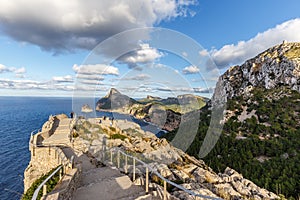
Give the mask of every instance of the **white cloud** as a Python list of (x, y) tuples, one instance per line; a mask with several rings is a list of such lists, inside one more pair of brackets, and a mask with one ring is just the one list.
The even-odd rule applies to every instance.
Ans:
[(6, 66), (2, 64), (0, 64), (0, 73), (5, 73), (9, 72), (11, 73), (15, 73), (15, 76), (18, 78), (24, 78), (25, 76), (24, 74), (26, 73), (26, 69), (23, 67), (19, 68), (11, 67)]
[(77, 76), (88, 75), (94, 75), (92, 76), (99, 75), (113, 75), (117, 76), (119, 75), (119, 71), (118, 68), (115, 67), (102, 64), (88, 65), (75, 65), (77, 64), (73, 65), (73, 70), (78, 74), (80, 74)]
[(4, 65), (0, 64), (0, 73), (9, 72), (11, 72), (11, 68), (8, 67)]
[(149, 75), (145, 74), (138, 74), (138, 75), (130, 77), (125, 77), (121, 79), (124, 80), (128, 80), (143, 81), (151, 78)]
[(141, 1), (137, 0), (103, 0), (99, 1), (95, 0), (84, 1), (78, 0), (67, 1), (55, 0), (26, 0), (28, 1), (18, 0), (10, 1), (4, 0), (0, 0), (0, 23), (1, 29), (4, 33), (18, 41), (25, 42), (37, 45), (46, 50), (50, 50), (55, 52), (68, 51), (72, 51), (76, 48), (85, 49), (92, 49), (97, 44), (110, 36), (125, 30), (133, 28), (150, 27), (164, 20), (168, 20), (180, 16), (186, 16), (189, 12), (188, 6), (195, 4), (196, 0), (183, 1), (167, 0), (145, 0)]
[(29, 90), (33, 89), (38, 90), (55, 90), (72, 91), (74, 88), (73, 84), (71, 85), (58, 83), (51, 81), (45, 81), (45, 82), (30, 80), (18, 80), (4, 79), (0, 79), (0, 89), (14, 89)]
[(213, 93), (215, 88), (214, 87), (204, 88), (199, 87), (197, 88), (193, 88), (194, 92), (197, 93)]
[(145, 43), (139, 45), (139, 49), (138, 49), (132, 53), (128, 54), (130, 55), (125, 55), (121, 60), (126, 63), (131, 64), (143, 63), (147, 63), (155, 61), (157, 59), (158, 59), (164, 55), (156, 49), (149, 46), (149, 44), (145, 44)]
[(186, 93), (212, 93), (214, 92), (214, 88), (212, 87), (205, 88), (199, 87), (194, 88), (186, 87), (159, 87), (154, 90), (156, 90), (165, 92)]
[(278, 25), (275, 27), (267, 30), (262, 33), (258, 33), (255, 37), (250, 39), (246, 41), (241, 41), (236, 44), (231, 44), (223, 46), (220, 50), (211, 50), (212, 57), (217, 66), (221, 68), (227, 67), (231, 65), (240, 64), (245, 61), (255, 56), (261, 52), (273, 46), (281, 43), (285, 40), (289, 42), (300, 42), (300, 18), (295, 18), (297, 19), (290, 20)]
[(22, 74), (26, 73), (26, 70), (23, 66), (22, 68), (16, 69), (15, 68), (14, 73), (18, 74)]
[(58, 82), (63, 82), (61, 83), (66, 82), (73, 82), (73, 77), (71, 75), (67, 75), (65, 76), (56, 76), (52, 78), (53, 81)]
[(182, 74), (195, 74), (200, 72), (200, 69), (196, 66), (191, 66), (193, 65), (189, 66), (188, 66), (184, 68), (182, 72), (184, 73)]
[(185, 57), (189, 56), (188, 55), (188, 53), (186, 52), (182, 52), (182, 55)]
[(204, 57), (209, 55), (209, 52), (205, 49), (200, 51), (199, 50), (199, 55)]
[(159, 91), (170, 92), (185, 92), (189, 93), (193, 92), (193, 89), (188, 87), (159, 87), (155, 89)]
[(82, 84), (93, 85), (97, 85), (104, 84), (102, 83), (98, 80), (82, 79), (84, 80), (78, 80), (78, 82)]
[(96, 74), (95, 75), (91, 74), (77, 74), (76, 78), (79, 79), (95, 80), (99, 81), (104, 80), (104, 77), (100, 75)]

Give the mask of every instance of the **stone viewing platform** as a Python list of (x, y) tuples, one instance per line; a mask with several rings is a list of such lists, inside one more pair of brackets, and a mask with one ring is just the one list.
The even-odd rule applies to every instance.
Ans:
[(49, 193), (43, 188), (43, 199), (69, 199), (82, 200), (87, 199), (91, 200), (134, 199), (220, 199), (278, 199), (278, 196), (257, 186), (232, 169), (227, 168), (224, 173), (217, 174), (202, 161), (194, 158), (175, 148), (164, 139), (157, 138), (154, 134), (142, 130), (138, 124), (124, 120), (111, 119), (106, 117), (89, 119), (79, 118), (70, 119), (65, 114), (64, 115), (50, 116), (48, 121), (43, 125), (42, 129), (31, 135), (30, 142), (31, 160), (24, 174), (24, 191), (28, 189), (34, 181), (54, 168), (62, 166), (61, 178), (55, 188)]

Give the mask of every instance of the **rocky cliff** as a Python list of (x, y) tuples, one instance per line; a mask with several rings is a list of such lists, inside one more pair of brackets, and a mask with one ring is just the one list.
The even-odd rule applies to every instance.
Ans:
[(105, 97), (99, 99), (96, 105), (96, 110), (106, 110), (128, 114), (132, 115), (139, 119), (143, 119), (148, 122), (154, 123), (162, 129), (169, 131), (173, 131), (174, 129), (178, 128), (182, 120), (186, 114), (193, 111), (198, 110), (205, 105), (208, 100), (207, 98), (197, 96), (189, 94), (184, 95), (180, 95), (177, 97), (171, 97), (164, 99), (157, 97), (147, 96), (147, 98), (139, 100), (135, 100), (121, 93), (117, 89), (112, 88)]
[(228, 70), (219, 78), (213, 98), (216, 102), (216, 103), (222, 100), (226, 102), (230, 98), (241, 95), (247, 95), (254, 87), (269, 89), (273, 89), (282, 86), (287, 86), (291, 89), (300, 92), (300, 43), (288, 43), (284, 42), (281, 44), (273, 47), (267, 50), (255, 57), (247, 61), (242, 65), (233, 66)]
[[(300, 119), (299, 115), (300, 111), (300, 43), (288, 43), (284, 42), (263, 52), (239, 66), (233, 66), (220, 77), (211, 104), (216, 105), (226, 102), (226, 107), (223, 120), (221, 121), (224, 125), (221, 137), (211, 153), (204, 159), (210, 162), (210, 166), (215, 169), (224, 169), (229, 166), (240, 172), (246, 177), (252, 180), (257, 184), (279, 194), (280, 193), (290, 198), (298, 198), (300, 191), (300, 169), (297, 165), (300, 155)], [(192, 146), (190, 153), (192, 155), (198, 155), (200, 142), (195, 142)], [(203, 140), (208, 128), (202, 128), (198, 133), (199, 141)], [(210, 117), (202, 116), (203, 121), (210, 120)], [(200, 122), (201, 128), (209, 125), (201, 122)], [(209, 114), (209, 110), (202, 110), (203, 113)]]
[(104, 97), (98, 100), (96, 104), (96, 110), (114, 110), (119, 111), (120, 109), (122, 110), (133, 105), (133, 104), (137, 103), (135, 100), (127, 96), (122, 94), (117, 90), (115, 88), (111, 88), (111, 89), (108, 94)]

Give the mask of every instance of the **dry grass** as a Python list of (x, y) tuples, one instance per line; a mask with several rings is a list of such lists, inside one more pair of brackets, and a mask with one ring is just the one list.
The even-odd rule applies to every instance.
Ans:
[(285, 56), (290, 59), (300, 58), (300, 47), (295, 47), (289, 50), (289, 51), (285, 53)]

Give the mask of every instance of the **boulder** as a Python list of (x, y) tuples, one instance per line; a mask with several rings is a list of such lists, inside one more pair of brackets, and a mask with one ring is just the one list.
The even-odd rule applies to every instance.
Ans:
[(224, 174), (226, 174), (231, 177), (234, 181), (241, 180), (243, 179), (243, 176), (237, 172), (235, 170), (228, 167), (227, 167), (224, 172)]
[(192, 174), (197, 167), (196, 165), (192, 164), (187, 164), (187, 166), (186, 164), (182, 170), (183, 171), (187, 174)]
[(194, 173), (193, 174), (195, 178), (198, 182), (202, 182), (202, 183), (204, 182), (211, 183), (215, 184), (213, 183), (221, 183), (223, 182), (222, 178), (221, 178), (217, 175), (216, 174), (206, 170), (199, 167), (194, 171)]
[(219, 184), (213, 185), (214, 187), (214, 193), (215, 193), (219, 196), (225, 199), (242, 199), (242, 198), (241, 194), (240, 194), (232, 188), (232, 186), (228, 183), (222, 183), (224, 184)]
[(235, 181), (237, 182), (231, 182), (231, 183), (237, 192), (238, 192), (242, 195), (244, 196), (248, 196), (248, 198), (251, 194), (250, 190), (243, 184), (239, 181)]
[(185, 181), (190, 178), (187, 174), (182, 171), (180, 171), (176, 169), (171, 169), (171, 170), (173, 173), (179, 180), (184, 181)]

